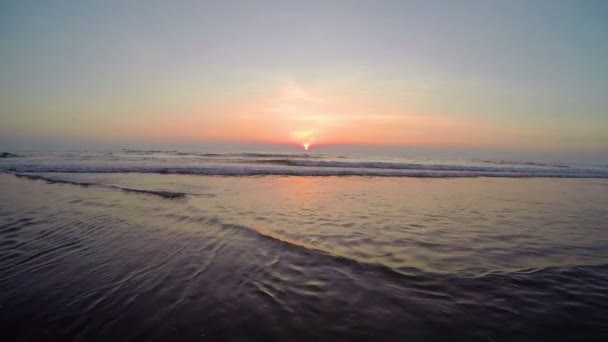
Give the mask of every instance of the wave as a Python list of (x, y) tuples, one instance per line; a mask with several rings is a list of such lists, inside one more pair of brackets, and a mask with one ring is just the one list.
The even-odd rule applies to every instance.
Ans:
[(308, 167), (304, 168), (288, 167), (248, 167), (226, 166), (183, 166), (179, 165), (161, 166), (118, 165), (110, 166), (71, 165), (21, 165), (0, 169), (0, 172), (11, 173), (146, 173), (169, 174), (199, 175), (236, 176), (358, 176), (381, 177), (451, 178), (483, 177), (524, 178), (536, 177), (549, 178), (608, 178), (608, 172), (602, 172), (587, 170), (571, 170), (567, 172), (560, 170), (530, 170), (524, 169), (512, 170), (497, 168), (475, 168), (459, 166), (423, 165), (406, 169), (356, 168), (358, 167), (346, 168), (334, 167), (316, 168)]
[(182, 156), (192, 156), (211, 157), (221, 157), (226, 156), (226, 154), (218, 153), (197, 153), (181, 152), (177, 152), (174, 154)]
[(564, 168), (568, 168), (571, 166), (560, 164), (541, 163), (539, 162), (519, 162), (515, 161), (497, 160), (486, 160), (480, 159), (477, 161), (490, 164), (509, 165), (520, 165), (529, 166), (550, 167)]
[[(229, 222), (217, 216), (202, 215), (197, 217), (187, 217), (193, 222), (211, 224), (227, 230), (237, 230), (254, 234), (261, 238), (293, 248), (311, 255), (329, 257), (338, 262), (375, 270), (401, 277), (408, 277), (433, 274), (437, 276), (456, 275), (461, 278), (479, 278), (500, 276), (505, 274), (526, 275), (554, 270), (561, 270), (602, 267), (607, 265), (577, 265), (551, 266), (536, 268), (524, 268), (501, 271), (495, 271), (484, 269), (468, 269), (455, 273), (424, 270), (412, 266), (400, 267), (390, 266), (377, 261), (365, 260), (353, 255), (346, 254), (320, 246), (284, 236), (262, 226), (252, 226)], [(159, 191), (136, 189), (90, 182), (80, 182), (30, 174), (14, 174), (15, 177), (44, 181), (51, 184), (66, 184), (87, 187), (95, 187), (115, 189), (130, 192), (158, 196), (169, 199), (181, 199), (193, 194), (179, 192)], [(180, 219), (179, 214), (168, 214), (169, 217)]]
[(66, 184), (87, 187), (97, 187), (121, 190), (121, 191), (135, 193), (152, 195), (162, 197), (168, 199), (183, 199), (190, 195), (211, 195), (209, 194), (192, 194), (180, 192), (153, 190), (136, 189), (132, 188), (122, 187), (114, 185), (107, 185), (98, 183), (84, 182), (80, 182), (60, 179), (41, 176), (40, 175), (18, 174), (13, 174), (19, 178), (23, 178), (33, 180), (39, 180), (47, 182), (49, 184)]
[(13, 153), (7, 152), (4, 152), (0, 153), (0, 158), (15, 158), (20, 157), (22, 156)]
[(99, 186), (100, 184), (93, 183), (87, 182), (80, 182), (64, 180), (46, 177), (38, 175), (20, 174), (13, 174), (18, 178), (23, 178), (33, 180), (39, 180), (47, 182), (49, 184), (64, 184), (75, 185), (84, 187), (95, 186)]
[(111, 188), (113, 188), (121, 190), (126, 192), (130, 192), (142, 194), (146, 194), (158, 196), (168, 199), (181, 199), (186, 198), (186, 197), (191, 194), (179, 192), (163, 191), (148, 190), (138, 189), (127, 188), (115, 186), (111, 186)]
[(430, 274), (430, 272), (422, 270), (412, 266), (406, 267), (395, 268), (376, 262), (362, 260), (317, 247), (310, 244), (287, 238), (276, 234), (268, 230), (259, 227), (255, 228), (244, 225), (229, 223), (223, 223), (220, 219), (207, 220), (216, 224), (225, 229), (234, 229), (255, 234), (259, 238), (266, 239), (274, 243), (278, 243), (283, 245), (317, 257), (326, 257), (343, 264), (347, 264), (370, 269), (371, 268), (393, 276), (402, 277), (408, 277), (419, 276), (425, 274)]
[(302, 253), (306, 253), (310, 256), (331, 258), (333, 261), (348, 265), (370, 269), (401, 278), (414, 278), (431, 276), (436, 277), (457, 277), (463, 279), (474, 279), (498, 277), (507, 275), (518, 276), (574, 270), (593, 269), (606, 269), (608, 265), (603, 263), (586, 265), (572, 264), (557, 266), (525, 267), (503, 270), (496, 270), (473, 268), (456, 272), (444, 271), (431, 271), (412, 266), (393, 267), (377, 261), (365, 260), (352, 255), (346, 254), (309, 243), (283, 236), (261, 226), (253, 226), (226, 222), (217, 216), (203, 216), (192, 219), (197, 222), (202, 222), (220, 227), (227, 230), (236, 230), (242, 233), (251, 233), (260, 238), (265, 239), (273, 243), (278, 243), (285, 247), (297, 250)]
[(541, 172), (543, 171), (553, 173), (597, 173), (602, 174), (606, 173), (593, 170), (583, 169), (563, 170), (571, 167), (563, 165), (553, 165), (537, 163), (531, 163), (509, 164), (507, 165), (514, 165), (535, 166), (534, 168), (518, 167), (500, 167), (478, 166), (454, 165), (430, 164), (402, 163), (380, 162), (361, 162), (339, 161), (304, 160), (282, 159), (261, 159), (252, 161), (241, 161), (245, 163), (262, 164), (307, 167), (334, 168), (352, 168), (402, 170), (422, 170), (445, 171), (463, 171), (486, 172), (515, 172), (519, 173), (526, 172)]

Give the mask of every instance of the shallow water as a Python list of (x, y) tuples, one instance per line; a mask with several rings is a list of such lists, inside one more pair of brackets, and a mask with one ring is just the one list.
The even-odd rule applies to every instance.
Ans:
[(4, 340), (163, 340), (298, 341), (321, 340), (506, 341), (607, 340), (608, 330), (608, 179), (506, 178), (424, 178), (264, 176), (242, 177), (108, 173), (62, 173), (0, 174), (0, 338)]

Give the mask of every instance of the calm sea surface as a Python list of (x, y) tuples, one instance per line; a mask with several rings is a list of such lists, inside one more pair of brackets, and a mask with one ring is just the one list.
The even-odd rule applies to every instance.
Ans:
[(0, 160), (0, 341), (170, 341), (608, 341), (608, 167), (602, 166), (479, 160), (448, 160), (256, 153), (192, 153), (131, 150), (99, 153), (29, 153)]

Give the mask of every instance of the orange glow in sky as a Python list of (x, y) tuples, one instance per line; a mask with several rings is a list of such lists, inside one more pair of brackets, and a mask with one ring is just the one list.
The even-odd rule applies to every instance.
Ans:
[(191, 127), (207, 127), (201, 138), (248, 141), (265, 143), (290, 144), (298, 146), (353, 144), (372, 145), (445, 145), (466, 143), (463, 138), (475, 138), (470, 132), (487, 132), (487, 129), (477, 129), (479, 123), (470, 123), (465, 120), (455, 121), (426, 114), (418, 114), (415, 109), (405, 104), (391, 106), (377, 100), (364, 98), (355, 94), (341, 93), (332, 89), (306, 88), (293, 84), (289, 84), (256, 99), (247, 99), (239, 105), (224, 109), (221, 118), (210, 124), (191, 125)]
[[(137, 138), (165, 141), (219, 142), (225, 143), (238, 142), (287, 145), (302, 147), (335, 145), (404, 146), (474, 147), (478, 146), (521, 147), (533, 143), (522, 138), (527, 135), (533, 137), (525, 128), (506, 125), (498, 125), (481, 117), (462, 117), (424, 112), (413, 103), (405, 101), (389, 101), (329, 87), (305, 87), (294, 84), (286, 83), (282, 86), (270, 88), (253, 96), (246, 94), (239, 96), (231, 96), (220, 103), (194, 105), (171, 112), (171, 117), (164, 112), (159, 112), (144, 121), (138, 119), (117, 128), (104, 130), (118, 136), (128, 135)], [(534, 141), (535, 146), (542, 147), (540, 141)], [(519, 139), (507, 139), (514, 136)]]

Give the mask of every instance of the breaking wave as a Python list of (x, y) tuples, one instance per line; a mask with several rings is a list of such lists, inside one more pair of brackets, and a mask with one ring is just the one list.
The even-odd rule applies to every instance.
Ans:
[(80, 164), (76, 163), (68, 164), (31, 164), (0, 166), (0, 171), (11, 173), (143, 173), (242, 176), (260, 176), (267, 175), (290, 176), (352, 176), (441, 178), (458, 177), (511, 177), (515, 178), (532, 177), (573, 178), (608, 178), (608, 171), (595, 169), (553, 168), (527, 167), (491, 167), (456, 165), (435, 165), (374, 162), (340, 162), (332, 161), (277, 159), (273, 160), (258, 160), (245, 166), (244, 162), (228, 165), (184, 165), (177, 163), (169, 165), (149, 165), (112, 163), (98, 164)]
[[(357, 168), (409, 170), (433, 170), (456, 171), (468, 171), (513, 172), (522, 172), (543, 170), (556, 172), (570, 172), (568, 171), (556, 170), (553, 168), (569, 168), (569, 166), (561, 165), (554, 165), (538, 163), (499, 163), (514, 166), (508, 167), (465, 166), (461, 165), (421, 164), (413, 163), (372, 162), (329, 161), (317, 160), (303, 160), (281, 159), (262, 159), (253, 161), (243, 161), (249, 163), (294, 166), (309, 167), (338, 168)], [(529, 168), (515, 167), (515, 165), (534, 166), (534, 168)], [(584, 172), (590, 172), (587, 170), (577, 170)]]
[(408, 159), (404, 158), (378, 159), (371, 159), (359, 157), (348, 157), (328, 154), (284, 153), (221, 153), (148, 150), (123, 150), (117, 153), (109, 152), (54, 153), (29, 153), (20, 158), (5, 158), (0, 160), (0, 172), (21, 173), (142, 173), (244, 176), (276, 175), (281, 176), (359, 176), (382, 177), (515, 177), (608, 178), (608, 171), (605, 167), (557, 164), (548, 164), (537, 162), (516, 162), (481, 160)]

